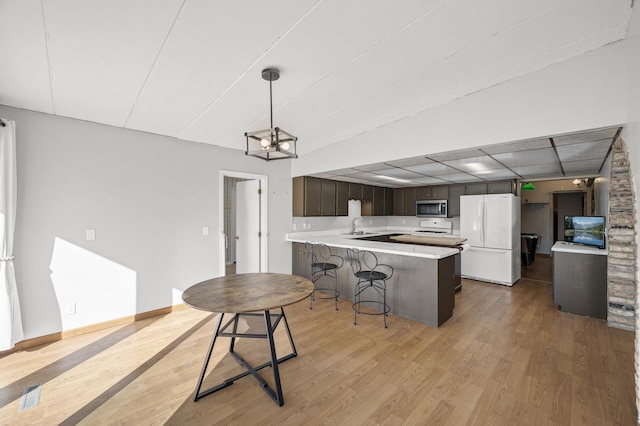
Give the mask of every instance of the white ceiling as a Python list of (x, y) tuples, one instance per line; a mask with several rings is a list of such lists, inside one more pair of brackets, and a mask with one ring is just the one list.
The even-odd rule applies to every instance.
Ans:
[[(398, 3), (385, 0), (256, 0), (234, 1), (186, 0), (0, 0), (0, 38), (3, 42), (0, 72), (0, 104), (241, 150), (245, 149), (244, 132), (269, 128), (269, 86), (259, 73), (266, 67), (279, 67), (281, 78), (273, 84), (274, 124), (299, 137), (298, 153), (302, 155), (528, 73), (625, 38), (632, 8), (632, 0), (448, 0), (406, 0)], [(589, 146), (583, 137), (565, 135), (549, 140), (519, 142), (506, 151), (506, 146), (484, 147), (476, 152), (459, 152), (348, 169), (353, 178), (372, 182), (370, 174), (413, 178), (414, 183), (460, 182), (485, 176), (470, 163), (495, 171), (489, 179), (540, 176), (541, 164), (551, 168), (544, 176), (559, 174), (554, 159), (567, 174), (596, 174), (617, 129), (613, 129)], [(523, 142), (536, 150), (523, 150)], [(347, 175), (341, 172), (330, 172), (331, 176)]]

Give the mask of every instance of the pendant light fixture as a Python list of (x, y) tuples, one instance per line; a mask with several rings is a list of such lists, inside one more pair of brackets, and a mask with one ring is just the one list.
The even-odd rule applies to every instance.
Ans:
[(531, 191), (535, 190), (535, 186), (530, 182), (527, 183), (523, 185), (522, 184), (521, 190), (524, 191)]
[(268, 129), (245, 133), (246, 141), (246, 149), (245, 154), (263, 159), (267, 161), (279, 159), (293, 158), (297, 158), (296, 147), (297, 138), (291, 134), (278, 127), (274, 127), (273, 120), (272, 82), (278, 80), (280, 76), (278, 70), (274, 68), (262, 69), (262, 78), (269, 82), (270, 104), (270, 128)]

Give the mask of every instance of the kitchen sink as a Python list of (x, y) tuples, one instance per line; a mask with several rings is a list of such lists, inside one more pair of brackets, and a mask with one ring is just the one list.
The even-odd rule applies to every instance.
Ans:
[(393, 234), (388, 234), (378, 235), (366, 237), (356, 238), (359, 240), (367, 241), (386, 242), (395, 242), (397, 241), (391, 240), (391, 237), (393, 237), (401, 235), (405, 235), (406, 234), (395, 233), (391, 233)]

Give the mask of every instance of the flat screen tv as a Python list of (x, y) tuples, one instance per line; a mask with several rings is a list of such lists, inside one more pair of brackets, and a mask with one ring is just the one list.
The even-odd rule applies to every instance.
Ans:
[(605, 248), (605, 217), (601, 216), (565, 216), (564, 221), (564, 226), (565, 230), (564, 237), (564, 241), (572, 243), (598, 247), (599, 248)]

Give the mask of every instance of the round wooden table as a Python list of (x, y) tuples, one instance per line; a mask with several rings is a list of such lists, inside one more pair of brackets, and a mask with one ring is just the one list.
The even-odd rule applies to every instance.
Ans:
[[(307, 279), (299, 276), (271, 273), (252, 273), (248, 274), (231, 275), (210, 279), (194, 285), (184, 291), (182, 297), (185, 304), (196, 309), (219, 313), (217, 324), (203, 365), (194, 396), (194, 401), (231, 385), (236, 380), (250, 374), (257, 380), (268, 395), (281, 407), (284, 403), (279, 373), (278, 364), (297, 355), (283, 307), (300, 301), (310, 296), (314, 289), (313, 283)], [(247, 371), (226, 380), (221, 384), (201, 392), (201, 388), (215, 343), (219, 336), (232, 337), (229, 352)], [(252, 366), (235, 351), (234, 346), (236, 337), (268, 339), (269, 344), (271, 360), (256, 367)], [(277, 359), (273, 336), (274, 332), (281, 320), (283, 320), (292, 350), (290, 354)], [(241, 333), (237, 331), (239, 316), (264, 316), (266, 333)], [(275, 390), (271, 388), (258, 371), (269, 366), (273, 367)], [(230, 313), (234, 316), (222, 327), (222, 323), (225, 313)], [(279, 313), (270, 313), (275, 309), (279, 309)]]

